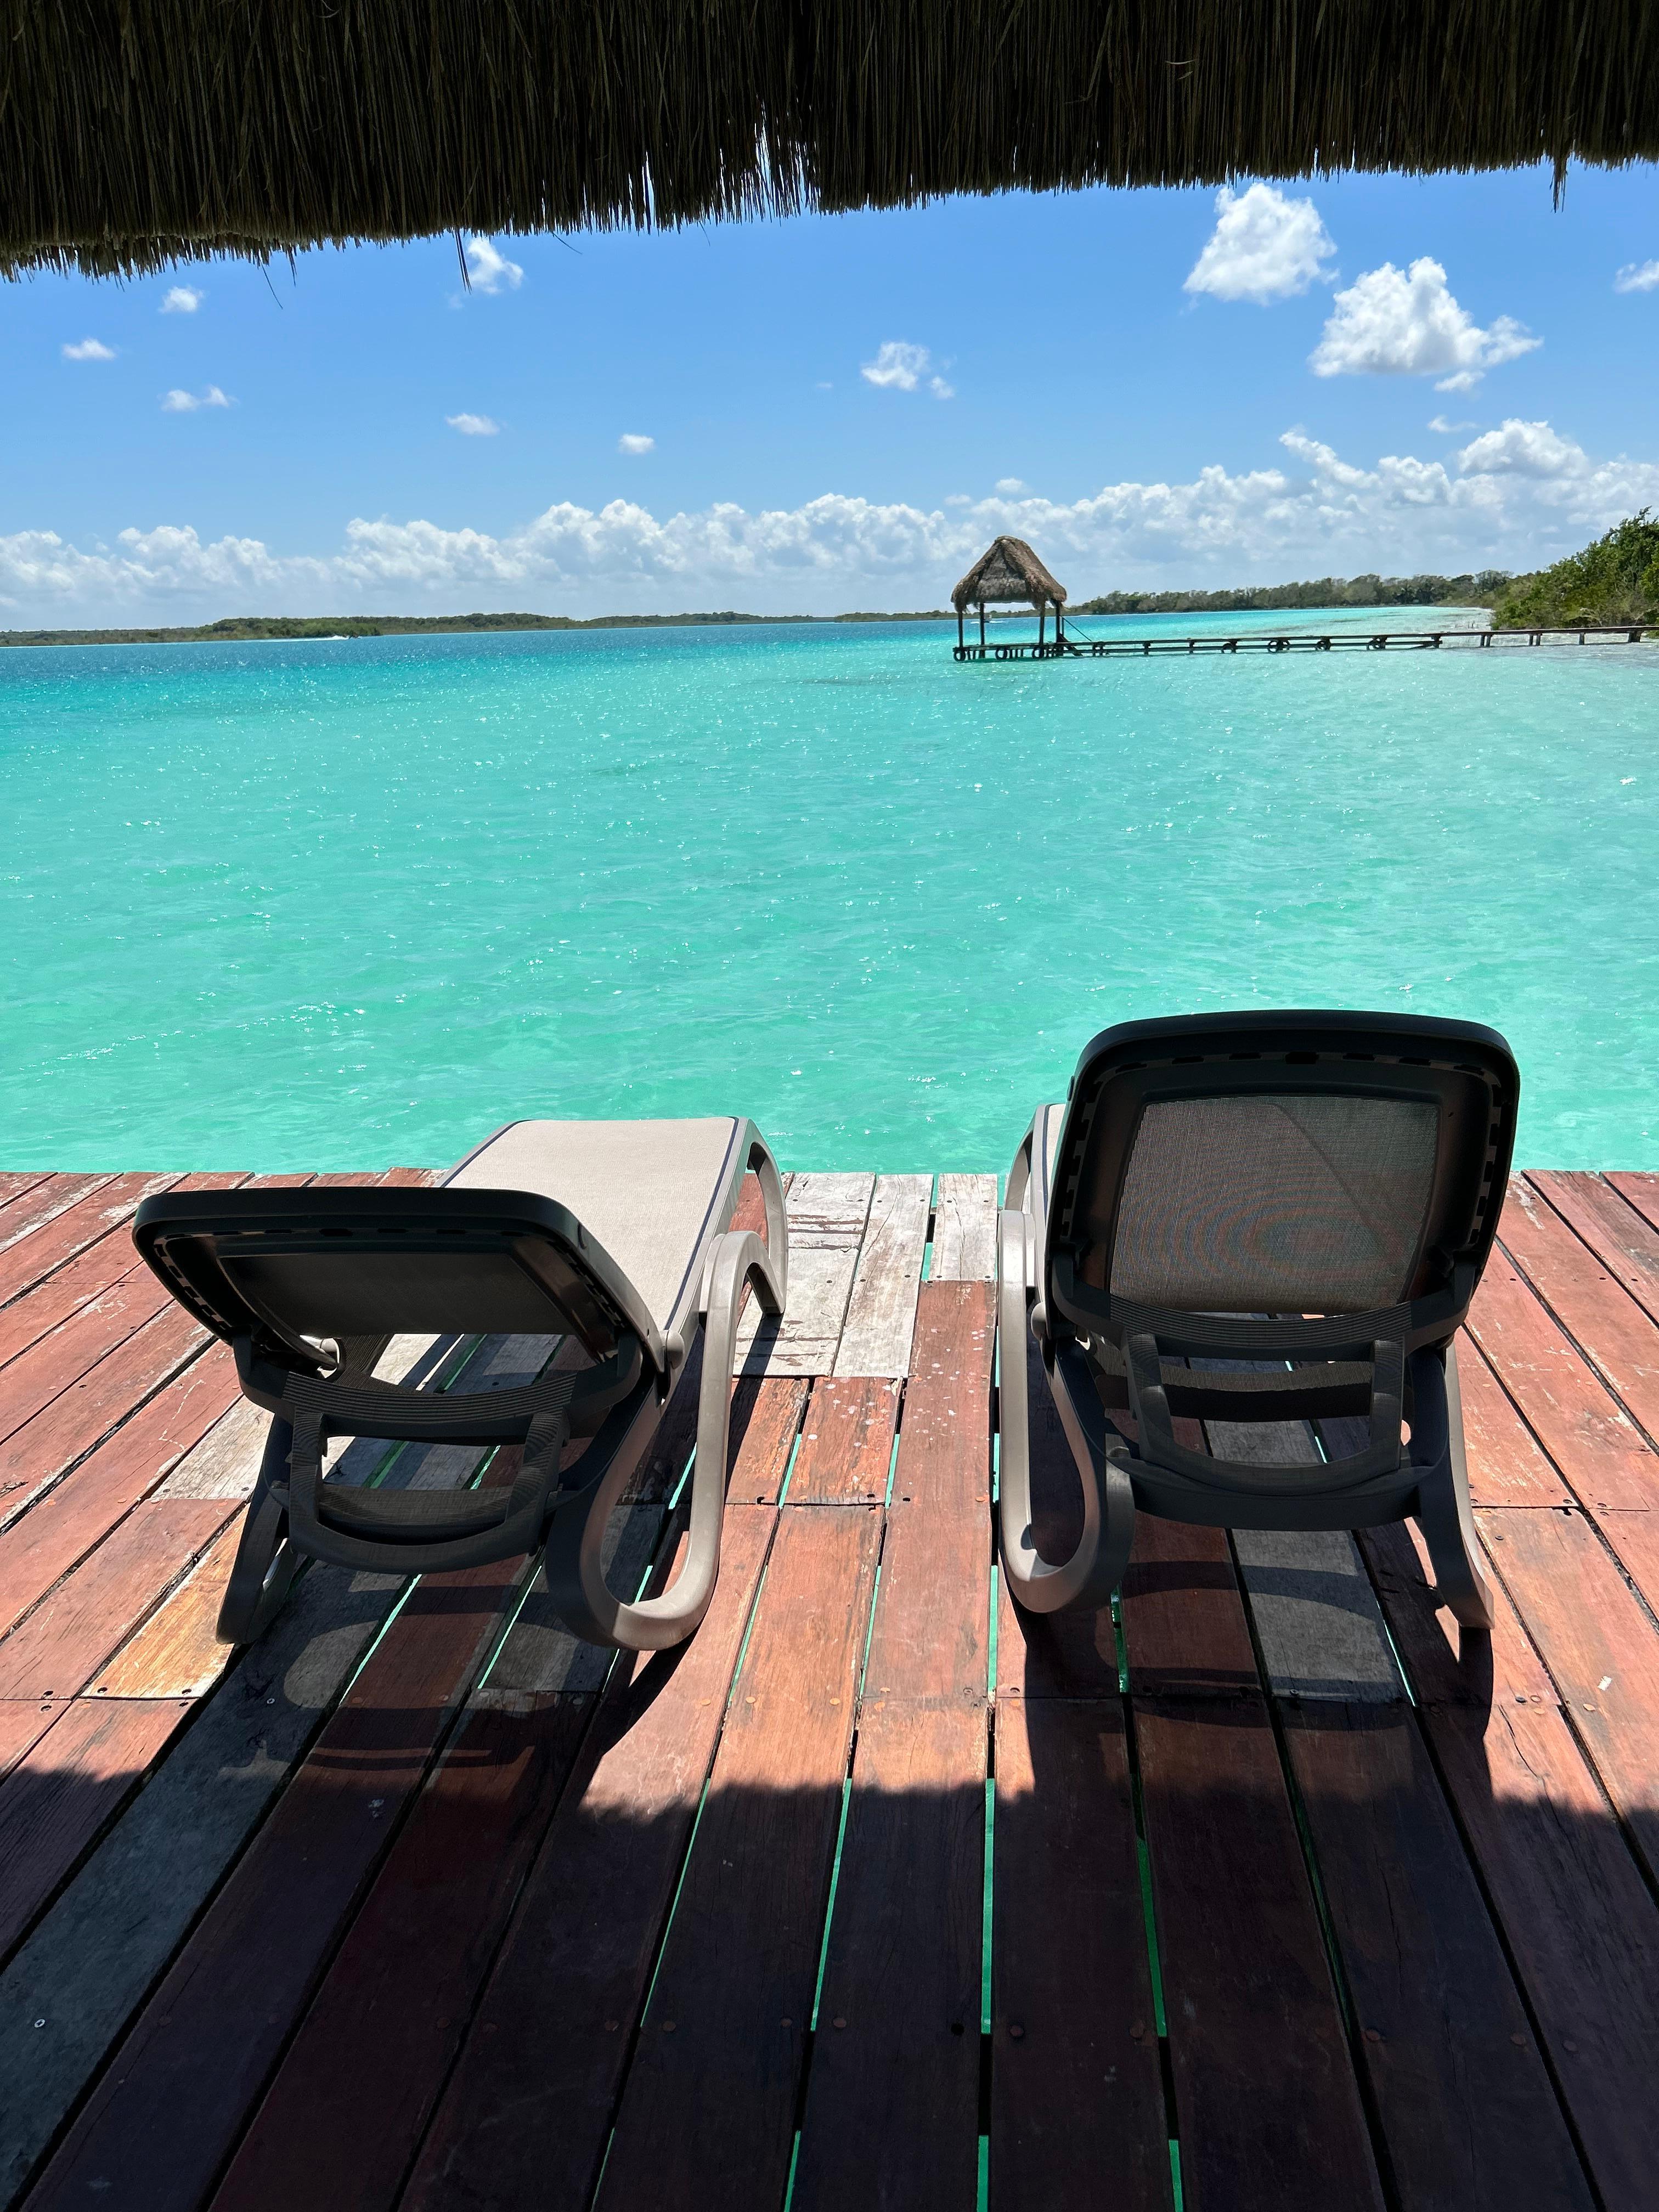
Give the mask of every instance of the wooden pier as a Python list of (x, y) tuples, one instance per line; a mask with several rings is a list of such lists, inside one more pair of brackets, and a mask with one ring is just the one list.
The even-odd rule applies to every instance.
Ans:
[[(0, 1194), (0, 2200), (46, 2208), (547, 2208), (547, 2212), (1077, 2207), (1583, 2212), (1654, 2203), (1659, 2118), (1659, 1176), (1537, 1174), (1515, 1182), (1460, 1356), (1476, 1516), (1499, 1597), (1496, 1634), (1465, 1645), (1432, 1604), (1413, 1534), (1240, 1536), (1146, 1520), (1118, 1607), (1043, 1626), (1013, 1613), (994, 1571), (994, 1181), (846, 1173), (793, 1178), (792, 1309), (780, 1332), (750, 1334), (738, 1381), (723, 1571), (712, 1613), (680, 1654), (614, 1659), (565, 1637), (519, 1561), (405, 1583), (313, 1566), (264, 1643), (232, 1657), (211, 1630), (264, 1424), (238, 1400), (231, 1364), (135, 1261), (128, 1223), (157, 1176), (7, 1176)], [(637, 1587), (672, 1571), (697, 1385), (690, 1376), (617, 1533), (611, 1580)], [(402, 1340), (382, 1369), (476, 1389), (514, 1384), (560, 1354), (549, 1340)], [(433, 1487), (477, 1479), (476, 1450), (354, 1444), (342, 1479)], [(1039, 1391), (1036, 1445), (1052, 1550), (1072, 1505), (1066, 1454)], [(1320, 1449), (1299, 1424), (1273, 1437), (1275, 1457)]]
[(1431, 631), (1364, 632), (1359, 630), (1194, 635), (1186, 637), (1091, 638), (1078, 632), (1074, 617), (1072, 632), (1027, 641), (966, 641), (959, 621), (959, 641), (952, 653), (957, 661), (1009, 661), (1254, 653), (1317, 653), (1338, 650), (1409, 651), (1498, 647), (1506, 649), (1545, 645), (1615, 643), (1640, 644), (1650, 633), (1648, 626), (1608, 625), (1514, 631), (1463, 628)]

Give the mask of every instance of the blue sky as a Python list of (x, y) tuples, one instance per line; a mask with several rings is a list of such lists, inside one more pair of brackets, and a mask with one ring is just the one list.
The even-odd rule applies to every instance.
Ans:
[(1544, 172), (1423, 180), (1349, 178), (1246, 191), (1011, 196), (902, 212), (624, 235), (495, 240), (473, 256), (483, 281), (462, 287), (454, 240), (306, 254), (295, 266), (201, 264), (130, 285), (37, 276), (0, 293), (0, 366), (9, 434), (0, 489), (0, 624), (196, 621), (233, 611), (740, 607), (769, 611), (932, 605), (996, 528), (1030, 536), (1074, 593), (1133, 584), (1231, 583), (1358, 569), (1534, 565), (1659, 494), (1659, 191), (1648, 168), (1572, 174), (1559, 210)]

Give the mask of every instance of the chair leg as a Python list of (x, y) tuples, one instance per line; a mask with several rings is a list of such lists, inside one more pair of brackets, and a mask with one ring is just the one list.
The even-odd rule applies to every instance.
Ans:
[[(1495, 1620), (1491, 1591), (1480, 1563), (1480, 1552), (1471, 1510), (1455, 1346), (1448, 1346), (1444, 1363), (1444, 1437), (1435, 1468), (1419, 1486), (1417, 1518), (1428, 1548), (1438, 1598), (1463, 1628), (1490, 1632)], [(1431, 1424), (1439, 1419), (1438, 1408), (1425, 1405), (1425, 1394), (1419, 1384), (1414, 1394), (1417, 1412), (1428, 1411)], [(1418, 1421), (1413, 1419), (1413, 1446), (1419, 1443)]]
[(1059, 1564), (1044, 1559), (1032, 1535), (1027, 1349), (1029, 1338), (1028, 1268), (1031, 1224), (1023, 1212), (1004, 1209), (999, 1219), (999, 1322), (1000, 1340), (999, 1527), (1004, 1573), (1014, 1600), (1027, 1611), (1045, 1613), (1104, 1604), (1122, 1578), (1133, 1539), (1134, 1506), (1128, 1474), (1100, 1437), (1091, 1435), (1091, 1389), (1079, 1407), (1063, 1371), (1063, 1354), (1048, 1371), (1081, 1482), (1085, 1512), (1083, 1533), (1070, 1559)]
[(286, 1514), (270, 1491), (286, 1472), (292, 1433), (289, 1422), (272, 1420), (259, 1475), (249, 1504), (238, 1549), (219, 1612), (216, 1632), (219, 1641), (230, 1645), (249, 1644), (261, 1636), (283, 1606), (301, 1564), (301, 1557), (288, 1540)]

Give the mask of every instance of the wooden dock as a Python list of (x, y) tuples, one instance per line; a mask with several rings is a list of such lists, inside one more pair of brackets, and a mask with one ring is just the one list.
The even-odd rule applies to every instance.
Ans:
[(1235, 654), (1240, 653), (1296, 653), (1341, 650), (1409, 651), (1501, 647), (1504, 650), (1547, 645), (1613, 643), (1640, 644), (1650, 633), (1643, 625), (1590, 626), (1523, 630), (1461, 628), (1426, 631), (1364, 632), (1359, 629), (1130, 638), (1091, 638), (1079, 630), (1074, 618), (1072, 629), (1053, 639), (1003, 642), (986, 638), (972, 644), (961, 635), (952, 654), (958, 661), (1003, 661)]
[[(228, 1663), (211, 1629), (263, 1425), (238, 1402), (230, 1364), (135, 1261), (127, 1223), (154, 1176), (0, 1177), (0, 2199), (29, 2206), (620, 2212), (1204, 2207), (1204, 2212), (1638, 2208), (1659, 2184), (1659, 1176), (1539, 1174), (1515, 1183), (1461, 1357), (1476, 1513), (1499, 1594), (1497, 1633), (1464, 1650), (1430, 1601), (1413, 1535), (1237, 1537), (1146, 1520), (1119, 1607), (1047, 1627), (1021, 1622), (998, 1592), (992, 1544), (994, 1183), (988, 1177), (803, 1174), (790, 1184), (792, 1313), (743, 1352), (722, 1573), (712, 1613), (681, 1654), (612, 1661), (563, 1635), (518, 1562), (407, 1583), (313, 1567), (265, 1642)], [(616, 1584), (662, 1578), (674, 1558), (696, 1392), (691, 1377), (617, 1535)], [(382, 1370), (504, 1387), (557, 1355), (548, 1340), (404, 1340)], [(473, 1450), (352, 1445), (342, 1479), (434, 1486), (474, 1478)], [(1052, 1498), (1064, 1499), (1063, 1449), (1040, 1394), (1036, 1455)], [(1317, 1449), (1298, 1425), (1274, 1454)]]

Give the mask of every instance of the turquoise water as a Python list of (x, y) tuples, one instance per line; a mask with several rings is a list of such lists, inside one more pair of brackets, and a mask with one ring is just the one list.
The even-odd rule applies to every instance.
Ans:
[[(0, 653), (0, 953), (8, 1000), (0, 1064), (0, 1166), (331, 1168), (447, 1160), (507, 1116), (752, 1113), (790, 1166), (1002, 1169), (1036, 1101), (1059, 1093), (1086, 1037), (1127, 1016), (1240, 1005), (1346, 1004), (1474, 1016), (1510, 1036), (1525, 1074), (1522, 1158), (1563, 1166), (1659, 1164), (1659, 652), (1617, 648), (957, 666), (941, 625), (540, 634), (294, 645), (48, 649)], [(1246, 618), (1181, 617), (1119, 629), (1239, 629)]]

